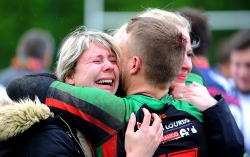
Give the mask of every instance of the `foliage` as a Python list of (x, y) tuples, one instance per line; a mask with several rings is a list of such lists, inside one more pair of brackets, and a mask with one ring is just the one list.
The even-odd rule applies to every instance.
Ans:
[[(84, 4), (84, 0), (21, 0), (17, 1), (11, 0), (1, 0), (0, 3), (0, 47), (1, 51), (0, 64), (0, 69), (7, 67), (10, 63), (11, 59), (15, 54), (15, 49), (19, 39), (24, 32), (31, 28), (35, 27), (44, 29), (50, 31), (54, 37), (56, 45), (56, 50), (57, 50), (62, 39), (71, 31), (78, 26), (83, 24), (84, 18), (83, 12)], [(132, 11), (137, 12), (149, 7), (154, 8), (154, 7), (162, 9), (172, 10), (184, 6), (188, 6), (203, 9), (207, 11), (214, 10), (249, 10), (250, 1), (243, 1), (223, 0), (219, 1), (211, 0), (202, 1), (194, 0), (159, 0), (155, 1), (151, 0), (105, 0), (105, 11)], [(221, 35), (214, 35), (217, 37)], [(217, 33), (221, 32), (214, 32)]]
[(73, 29), (83, 23), (83, 1), (75, 0), (68, 1), (64, 0), (22, 0), (18, 1), (10, 0), (2, 0), (0, 3), (0, 11), (1, 9), (0, 17), (0, 35), (1, 33), (0, 44), (1, 53), (0, 62), (0, 68), (4, 68), (10, 64), (11, 58), (15, 56), (15, 50), (17, 45), (20, 38), (24, 32), (31, 28), (39, 28), (44, 29), (48, 31), (53, 35), (57, 49), (62, 39)]

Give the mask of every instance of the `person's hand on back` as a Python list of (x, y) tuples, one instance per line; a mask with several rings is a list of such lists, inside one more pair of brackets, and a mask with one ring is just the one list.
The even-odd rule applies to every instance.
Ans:
[[(136, 118), (133, 112), (132, 114), (131, 114), (127, 129), (125, 136), (125, 148), (127, 155), (127, 157), (152, 157), (155, 151), (158, 147), (162, 139), (163, 133), (163, 132), (162, 122), (158, 115), (154, 113), (150, 114), (148, 110), (144, 108), (143, 109), (144, 115), (144, 119), (139, 129), (135, 133), (134, 131), (134, 127), (136, 124)], [(152, 125), (150, 126), (151, 117), (154, 120)]]

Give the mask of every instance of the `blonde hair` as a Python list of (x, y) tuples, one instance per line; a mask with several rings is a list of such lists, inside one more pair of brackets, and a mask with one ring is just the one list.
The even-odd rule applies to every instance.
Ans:
[(67, 36), (63, 42), (61, 47), (59, 50), (58, 54), (58, 58), (56, 70), (56, 74), (59, 80), (65, 82), (65, 78), (73, 73), (78, 59), (85, 50), (90, 48), (89, 47), (90, 43), (94, 42), (99, 44), (110, 51), (111, 52), (117, 57), (118, 65), (121, 57), (121, 51), (119, 46), (115, 40), (114, 41), (113, 37), (105, 33), (95, 30), (87, 30), (87, 28), (83, 26), (81, 26)]
[[(168, 22), (179, 25), (185, 28), (189, 33), (191, 30), (191, 26), (189, 21), (183, 16), (178, 12), (172, 12), (159, 9), (155, 8), (148, 8), (146, 11), (142, 12), (137, 16), (140, 17), (150, 17), (165, 21), (166, 22)], [(112, 34), (116, 40), (119, 40), (124, 32), (126, 31), (127, 23), (126, 23), (117, 30), (113, 31)]]

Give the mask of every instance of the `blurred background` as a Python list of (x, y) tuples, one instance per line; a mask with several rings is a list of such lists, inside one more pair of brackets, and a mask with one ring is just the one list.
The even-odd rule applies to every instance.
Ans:
[(219, 43), (230, 36), (239, 29), (250, 28), (250, 1), (242, 0), (207, 0), (203, 1), (197, 0), (134, 0), (124, 0), (120, 1), (116, 0), (39, 0), (21, 0), (17, 1), (11, 0), (0, 0), (0, 49), (1, 53), (0, 60), (0, 70), (10, 65), (11, 60), (15, 55), (16, 48), (23, 33), (32, 28), (39, 28), (50, 32), (53, 37), (55, 44), (53, 63), (50, 69), (54, 69), (57, 51), (63, 38), (70, 32), (80, 25), (84, 25), (90, 28), (102, 30), (107, 32), (120, 26), (130, 18), (136, 15), (147, 8), (156, 8), (170, 10), (174, 11), (183, 7), (190, 7), (204, 10), (207, 14), (212, 32), (212, 43), (209, 55), (209, 59), (212, 65), (216, 62), (216, 48)]

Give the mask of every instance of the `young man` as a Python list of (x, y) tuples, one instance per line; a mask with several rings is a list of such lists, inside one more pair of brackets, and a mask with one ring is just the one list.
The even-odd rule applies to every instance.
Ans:
[[(181, 69), (176, 77), (172, 82), (170, 88), (170, 92), (173, 97), (177, 99), (184, 100), (193, 104), (200, 110), (204, 117), (204, 123), (208, 140), (208, 149), (209, 153), (208, 156), (219, 157), (228, 157), (243, 156), (244, 148), (244, 143), (243, 136), (236, 123), (232, 115), (227, 103), (224, 98), (218, 98), (221, 96), (217, 95), (215, 98), (219, 101), (216, 104), (210, 102), (214, 100), (209, 94), (206, 88), (202, 86), (203, 85), (201, 77), (193, 70), (191, 58), (192, 56), (192, 48), (189, 33), (191, 32), (191, 28), (190, 24), (186, 18), (185, 18), (177, 12), (171, 12), (154, 8), (150, 8), (140, 14), (139, 17), (153, 17), (165, 21), (173, 23), (183, 34), (187, 40), (186, 48), (185, 53), (184, 62)], [(123, 33), (126, 32), (126, 23), (120, 29), (115, 31), (114, 37), (119, 41)], [(167, 132), (166, 127), (163, 132)], [(199, 83), (202, 85), (197, 84)]]

